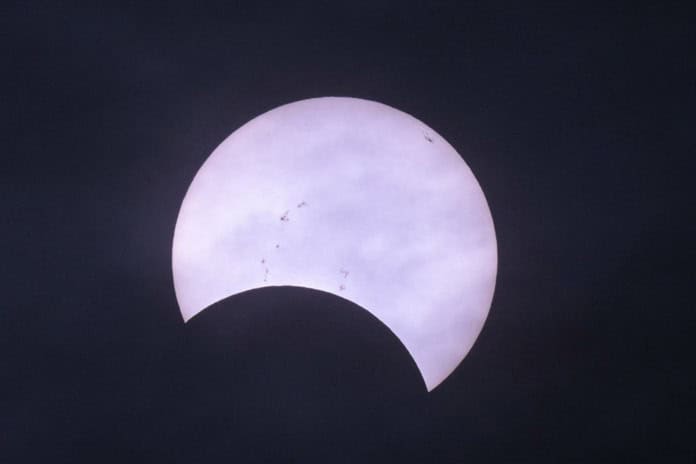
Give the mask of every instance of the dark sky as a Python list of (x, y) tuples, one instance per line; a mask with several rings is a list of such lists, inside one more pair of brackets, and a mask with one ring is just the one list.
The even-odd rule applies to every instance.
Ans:
[[(0, 463), (41, 463), (285, 463), (644, 462), (695, 462), (696, 382), (691, 340), (696, 328), (693, 294), (695, 250), (693, 178), (695, 81), (694, 22), (686, 8), (652, 1), (653, 6), (531, 7), (492, 2), (474, 6), (456, 2), (318, 2), (313, 4), (132, 2), (100, 8), (57, 2), (4, 3), (0, 9), (3, 157), (0, 171), (2, 303), (0, 309)], [(484, 188), (496, 226), (500, 259), (496, 293), (487, 323), (472, 351), (450, 378), (428, 395), (408, 353), (390, 331), (363, 309), (329, 294), (292, 288), (258, 290), (226, 299), (184, 326), (175, 300), (170, 267), (172, 235), (180, 203), (198, 167), (224, 138), (249, 119), (281, 104), (330, 94), (378, 100), (415, 116), (434, 128), (462, 154)]]

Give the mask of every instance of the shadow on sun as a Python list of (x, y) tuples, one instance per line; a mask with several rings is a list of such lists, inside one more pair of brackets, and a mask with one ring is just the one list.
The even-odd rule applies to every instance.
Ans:
[(336, 453), (356, 457), (378, 456), (389, 450), (385, 457), (406, 456), (411, 438), (420, 434), (426, 390), (420, 374), (410, 355), (395, 335), (375, 317), (357, 305), (335, 295), (311, 289), (285, 286), (256, 289), (229, 297), (207, 308), (188, 322), (182, 356), (187, 374), (181, 386), (187, 401), (182, 406), (183, 423), (190, 424), (187, 447), (198, 452), (208, 449), (245, 459), (319, 459), (335, 462)]

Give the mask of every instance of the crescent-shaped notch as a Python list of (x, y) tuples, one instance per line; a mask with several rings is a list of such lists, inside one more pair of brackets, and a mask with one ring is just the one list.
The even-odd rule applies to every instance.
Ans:
[(312, 288), (341, 296), (363, 307), (389, 327), (411, 354), (429, 391), (442, 382), (465, 357), (482, 329), (492, 301), (497, 269), (497, 246), (492, 218), (481, 188), (467, 165), (453, 148), (431, 128), (407, 114), (375, 102), (352, 98), (326, 97), (291, 103), (267, 112), (235, 131), (211, 154), (196, 175), (182, 203), (174, 234), (172, 260), (176, 295), (185, 321), (214, 303), (234, 294), (261, 287), (282, 285)]

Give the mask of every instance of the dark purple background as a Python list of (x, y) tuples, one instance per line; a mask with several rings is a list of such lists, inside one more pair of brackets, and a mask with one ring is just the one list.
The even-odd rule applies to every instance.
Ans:
[[(695, 462), (696, 389), (691, 342), (696, 326), (694, 307), (694, 197), (690, 193), (694, 148), (694, 21), (685, 7), (664, 5), (590, 8), (509, 6), (500, 1), (472, 7), (456, 2), (320, 2), (310, 5), (253, 2), (243, 8), (231, 2), (130, 2), (107, 8), (78, 6), (65, 2), (18, 2), (1, 5), (3, 145), (0, 184), (2, 256), (0, 263), (0, 463), (196, 463), (223, 462), (324, 463), (605, 462), (634, 461)], [(411, 359), (395, 337), (366, 311), (331, 295), (299, 289), (258, 290), (225, 300), (184, 326), (175, 300), (170, 269), (171, 240), (180, 202), (199, 165), (229, 133), (259, 113), (295, 100), (330, 94), (374, 99), (412, 114), (434, 128), (464, 156), (486, 192), (497, 229), (500, 259), (497, 289), (489, 319), (474, 349), (450, 378), (428, 395)]]

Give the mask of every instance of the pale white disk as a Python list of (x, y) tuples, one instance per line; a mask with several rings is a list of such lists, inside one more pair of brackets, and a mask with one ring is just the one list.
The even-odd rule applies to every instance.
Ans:
[(176, 295), (185, 321), (225, 297), (264, 286), (299, 286), (330, 292), (354, 302), (375, 315), (398, 337), (414, 359), (429, 391), (443, 381), (465, 357), (481, 331), (493, 298), (497, 268), (497, 249), (494, 227), (486, 199), (474, 175), (453, 147), (428, 126), (407, 114), (380, 103), (352, 98), (327, 97), (294, 102), (267, 112), (239, 128), (216, 149), (198, 171), (182, 203), (173, 240), (173, 272)]

